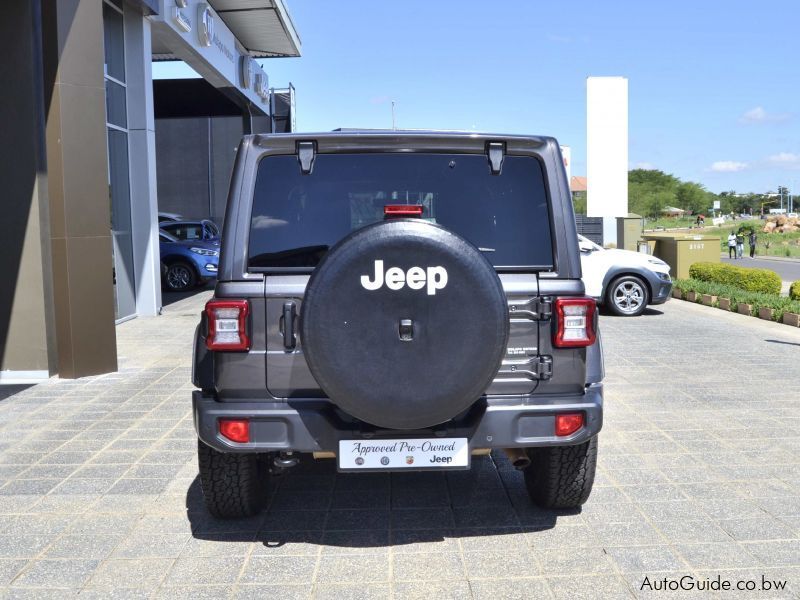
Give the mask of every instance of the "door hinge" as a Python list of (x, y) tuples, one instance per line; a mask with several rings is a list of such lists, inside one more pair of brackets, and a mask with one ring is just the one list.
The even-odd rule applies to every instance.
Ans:
[(553, 360), (551, 356), (540, 355), (542, 356), (534, 356), (522, 361), (513, 361), (505, 362), (498, 373), (498, 378), (502, 379), (523, 377), (532, 380), (546, 380), (552, 378), (552, 370)]
[(506, 145), (502, 142), (487, 142), (486, 147), (486, 151), (488, 155), (489, 162), (492, 175), (498, 175), (501, 173), (503, 161), (504, 160)]
[(551, 298), (545, 297), (535, 297), (523, 303), (509, 304), (509, 314), (510, 318), (526, 318), (538, 321), (548, 320), (552, 315), (552, 302)]
[(297, 144), (297, 153), (302, 173), (305, 175), (310, 174), (312, 171), (316, 153), (316, 142), (312, 141), (299, 141)]
[(552, 356), (543, 355), (536, 358), (533, 363), (534, 371), (537, 375), (537, 379), (543, 380), (547, 380), (552, 377), (553, 367), (553, 361)]

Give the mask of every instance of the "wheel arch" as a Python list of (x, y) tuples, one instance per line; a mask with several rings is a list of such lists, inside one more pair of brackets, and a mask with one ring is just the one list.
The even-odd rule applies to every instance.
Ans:
[(627, 276), (634, 276), (642, 280), (645, 284), (648, 295), (648, 305), (653, 296), (653, 287), (646, 269), (637, 267), (623, 266), (610, 268), (605, 275), (602, 283), (600, 303), (605, 303), (609, 284), (620, 277)]
[(176, 253), (170, 254), (161, 257), (161, 261), (169, 268), (176, 263), (182, 263), (188, 265), (194, 272), (196, 277), (201, 278), (200, 270), (194, 260), (182, 254)]

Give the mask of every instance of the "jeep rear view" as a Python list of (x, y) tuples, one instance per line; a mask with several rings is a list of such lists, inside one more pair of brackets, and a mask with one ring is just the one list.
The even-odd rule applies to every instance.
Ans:
[(209, 512), (220, 517), (242, 517), (260, 512), (266, 503), (269, 476), (302, 460), (331, 459), (344, 472), (469, 469), (473, 457), (501, 449), (523, 474), (532, 501), (546, 508), (576, 508), (588, 499), (594, 478), (598, 433), (602, 424), (602, 359), (595, 302), (584, 296), (573, 210), (559, 146), (553, 138), (462, 133), (361, 131), (298, 135), (250, 135), (241, 142), (234, 169), (223, 231), (218, 283), (196, 330), (193, 403), (202, 487)]

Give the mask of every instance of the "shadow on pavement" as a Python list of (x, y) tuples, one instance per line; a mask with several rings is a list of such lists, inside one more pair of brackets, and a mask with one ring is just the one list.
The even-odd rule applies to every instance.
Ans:
[(199, 478), (195, 478), (187, 491), (186, 506), (193, 536), (198, 539), (222, 542), (259, 542), (276, 554), (297, 552), (297, 545), (318, 544), (335, 547), (360, 548), (430, 544), (432, 552), (458, 538), (480, 538), (549, 530), (555, 527), (559, 516), (580, 514), (581, 510), (548, 510), (534, 507), (528, 499), (520, 473), (509, 467), (496, 469), (488, 457), (474, 457), (472, 471), (393, 473), (337, 473), (334, 460), (314, 461), (310, 458), (288, 473), (272, 477), (268, 509), (252, 518), (225, 520), (213, 518), (205, 508)]
[(9, 384), (7, 385), (0, 385), (0, 401), (7, 399), (22, 391), (32, 387), (32, 384)]
[[(636, 317), (621, 316), (614, 313), (604, 306), (598, 306), (598, 309), (601, 316), (606, 317), (626, 319), (631, 318), (638, 318)], [(652, 316), (662, 316), (664, 313), (660, 310), (655, 309), (648, 306), (639, 317)]]
[(786, 341), (771, 339), (767, 339), (764, 341), (771, 343), (780, 344), (785, 345), (800, 346), (800, 343)]
[(215, 282), (212, 281), (204, 285), (199, 286), (191, 290), (184, 292), (174, 292), (162, 291), (162, 306), (165, 307), (177, 302), (214, 288)]

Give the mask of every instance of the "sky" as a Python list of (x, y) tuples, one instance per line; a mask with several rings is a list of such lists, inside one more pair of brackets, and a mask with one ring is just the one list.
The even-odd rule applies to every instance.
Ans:
[[(284, 0), (302, 41), (302, 57), (261, 60), (273, 87), (296, 86), (298, 131), (326, 131), (339, 127), (391, 128), (394, 100), (397, 128), (456, 129), (503, 133), (551, 135), (572, 148), (572, 175), (586, 174), (586, 78), (590, 76), (623, 76), (629, 79), (629, 168), (655, 168), (704, 185), (711, 191), (766, 192), (783, 185), (795, 191), (800, 180), (800, 56), (798, 29), (800, 4), (797, 0), (767, 0), (757, 3), (738, 0), (607, 1), (474, 0)], [(156, 63), (153, 77), (191, 76), (191, 70), (181, 63)]]

